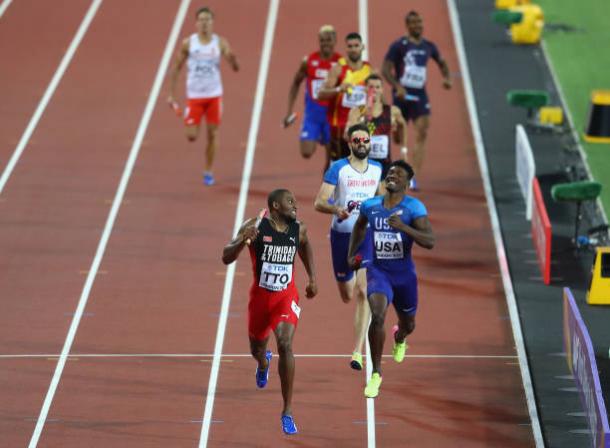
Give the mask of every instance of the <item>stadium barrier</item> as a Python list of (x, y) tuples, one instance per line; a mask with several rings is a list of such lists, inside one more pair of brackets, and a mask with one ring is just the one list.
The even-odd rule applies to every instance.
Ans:
[(610, 430), (600, 382), (596, 360), (591, 339), (569, 287), (563, 289), (563, 307), (564, 345), (568, 366), (574, 378), (586, 416), (591, 436), (591, 447), (596, 448), (610, 448)]
[(520, 123), (516, 127), (515, 142), (516, 174), (518, 183), (525, 201), (526, 209), (526, 217), (529, 222), (532, 218), (533, 188), (533, 180), (535, 176), (536, 170), (532, 148), (524, 127)]
[(552, 230), (550, 222), (540, 187), (537, 177), (533, 177), (533, 201), (531, 227), (532, 237), (544, 283), (548, 285), (551, 279), (551, 257), (552, 235)]

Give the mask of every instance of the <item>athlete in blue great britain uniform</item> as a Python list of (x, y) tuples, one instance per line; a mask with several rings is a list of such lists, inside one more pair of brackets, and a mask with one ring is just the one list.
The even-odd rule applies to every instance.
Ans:
[(406, 338), (414, 329), (418, 299), (415, 267), (411, 255), (413, 242), (427, 249), (433, 249), (435, 238), (427, 214), (426, 208), (421, 201), (405, 194), (413, 174), (412, 167), (400, 159), (391, 163), (385, 181), (386, 192), (384, 196), (377, 196), (362, 203), (360, 209), (360, 214), (354, 226), (349, 246), (348, 263), (354, 269), (361, 265), (357, 250), (364, 240), (368, 224), (372, 235), (371, 241), (373, 254), (372, 259), (367, 266), (367, 292), (371, 313), (371, 322), (369, 330), (373, 374), (367, 384), (364, 393), (367, 398), (377, 397), (382, 380), (381, 371), (381, 360), (385, 337), (384, 323), (388, 304), (393, 303), (398, 317), (398, 324), (394, 329), (394, 340), (393, 355), (395, 362), (402, 362), (405, 356)]
[[(334, 162), (326, 172), (314, 205), (317, 211), (333, 215), (330, 234), (331, 252), (334, 272), (341, 298), (347, 304), (354, 298), (356, 305), (354, 320), (355, 343), (350, 364), (353, 369), (362, 370), (362, 352), (369, 320), (369, 307), (366, 301), (366, 269), (361, 269), (355, 272), (347, 266), (347, 251), (352, 228), (357, 218), (361, 202), (372, 197), (377, 193), (381, 179), (382, 168), (380, 163), (367, 159), (371, 148), (371, 141), (368, 127), (364, 124), (356, 124), (348, 129), (348, 139), (351, 155)], [(370, 258), (365, 253), (362, 257)], [(328, 202), (332, 197), (332, 203)]]
[[(405, 18), (407, 34), (392, 43), (385, 57), (382, 67), (382, 72), (385, 78), (393, 87), (394, 104), (399, 107), (406, 121), (413, 120), (415, 128), (415, 142), (412, 146), (412, 156), (411, 160), (415, 175), (419, 176), (421, 171), (425, 152), (425, 144), (429, 125), (430, 107), (427, 93), (425, 88), (427, 77), (427, 62), (431, 57), (438, 65), (442, 73), (444, 88), (450, 89), (452, 85), (449, 69), (445, 60), (441, 57), (436, 45), (422, 36), (423, 30), (423, 22), (421, 17), (416, 11), (410, 11)], [(411, 190), (418, 190), (414, 177), (411, 182)]]
[(320, 28), (318, 35), (319, 41), (319, 50), (303, 58), (295, 75), (289, 91), (287, 113), (283, 121), (283, 127), (288, 127), (295, 121), (294, 106), (301, 82), (306, 79), (304, 116), (300, 134), (300, 151), (303, 158), (309, 159), (314, 153), (318, 143), (326, 147), (326, 160), (325, 169), (327, 168), (330, 160), (329, 150), (330, 134), (330, 127), (327, 117), (328, 100), (322, 100), (318, 97), (318, 93), (332, 67), (344, 59), (334, 51), (336, 40), (336, 33), (332, 25), (325, 25)]

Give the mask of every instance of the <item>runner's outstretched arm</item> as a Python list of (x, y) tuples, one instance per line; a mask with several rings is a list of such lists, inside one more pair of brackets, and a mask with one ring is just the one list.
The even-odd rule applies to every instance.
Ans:
[(187, 38), (183, 40), (175, 58), (174, 64), (172, 68), (169, 72), (170, 83), (169, 90), (168, 98), (168, 102), (171, 103), (175, 102), (176, 90), (176, 86), (180, 70), (181, 70), (188, 56), (189, 50), (189, 39)]
[(294, 105), (299, 91), (300, 85), (306, 77), (307, 73), (307, 60), (305, 57), (301, 62), (299, 67), (295, 74), (289, 91), (288, 100), (288, 107), (286, 115), (283, 122), (284, 123), (284, 127), (288, 127), (291, 123), (289, 119), (293, 113), (294, 109)]
[(318, 291), (312, 247), (309, 241), (305, 224), (301, 222), (299, 232), (299, 244), (298, 253), (303, 263), (308, 276), (308, 283), (306, 287), (306, 298), (312, 298), (316, 295)]
[(221, 52), (231, 67), (235, 72), (239, 71), (239, 66), (236, 55), (232, 51), (228, 42), (225, 38), (220, 38), (220, 42)]
[(385, 59), (382, 65), (382, 72), (383, 76), (390, 85), (396, 90), (396, 94), (399, 98), (404, 99), (406, 92), (404, 88), (397, 79), (393, 72), (394, 70), (393, 64), (391, 60)]
[(329, 203), (329, 199), (333, 194), (335, 190), (335, 185), (323, 182), (317, 195), (314, 202), (314, 206), (315, 210), (322, 213), (331, 214), (337, 215), (337, 217), (343, 220), (349, 218), (349, 212), (345, 208)]
[(452, 81), (451, 81), (449, 68), (446, 62), (443, 58), (439, 57), (440, 58), (436, 61), (439, 67), (443, 77), (443, 87), (447, 89), (450, 89), (452, 85)]
[(402, 148), (407, 146), (407, 125), (402, 114), (400, 110), (397, 106), (391, 105), (391, 112), (392, 120), (397, 128), (400, 129), (401, 143)]
[(237, 234), (224, 248), (222, 258), (223, 263), (227, 265), (235, 261), (247, 243), (245, 242), (248, 240), (252, 241), (256, 238), (258, 231), (255, 225), (256, 221), (256, 218), (252, 218), (243, 223)]

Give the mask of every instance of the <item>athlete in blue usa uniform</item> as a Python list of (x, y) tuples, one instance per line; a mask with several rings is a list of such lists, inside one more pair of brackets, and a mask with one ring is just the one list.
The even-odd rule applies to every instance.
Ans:
[(382, 379), (381, 374), (381, 361), (385, 336), (384, 323), (388, 305), (393, 304), (398, 317), (398, 324), (394, 329), (394, 339), (393, 356), (396, 362), (403, 362), (406, 348), (405, 338), (414, 330), (418, 298), (417, 293), (417, 279), (411, 251), (414, 242), (420, 246), (429, 249), (433, 249), (435, 238), (427, 214), (427, 210), (421, 201), (405, 194), (413, 174), (412, 166), (401, 160), (391, 162), (386, 179), (386, 192), (384, 196), (377, 196), (362, 203), (360, 207), (360, 214), (353, 228), (348, 253), (348, 263), (353, 268), (357, 268), (360, 262), (356, 251), (364, 239), (369, 224), (370, 225), (372, 250), (372, 260), (367, 266), (367, 294), (371, 312), (371, 322), (368, 333), (373, 367), (373, 374), (365, 389), (365, 396), (372, 399), (378, 395)]

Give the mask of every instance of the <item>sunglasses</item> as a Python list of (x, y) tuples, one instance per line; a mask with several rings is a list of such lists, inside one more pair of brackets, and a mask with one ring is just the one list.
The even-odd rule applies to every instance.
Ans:
[(370, 138), (366, 137), (353, 137), (351, 140), (352, 143), (357, 144), (363, 143), (366, 144), (370, 143)]

